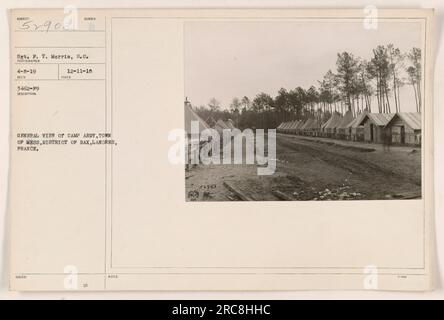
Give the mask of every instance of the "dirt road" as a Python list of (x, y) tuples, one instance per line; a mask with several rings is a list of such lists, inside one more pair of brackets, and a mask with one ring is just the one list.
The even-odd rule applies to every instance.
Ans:
[(224, 185), (225, 181), (236, 190), (253, 200), (274, 201), (282, 199), (297, 200), (346, 200), (391, 199), (403, 196), (416, 197), (420, 195), (421, 189), (421, 149), (406, 147), (391, 147), (389, 151), (384, 151), (381, 145), (365, 144), (358, 144), (330, 139), (312, 138), (289, 135), (277, 135), (277, 165), (276, 172), (270, 176), (257, 176), (257, 165), (212, 165), (208, 166), (200, 165), (186, 172), (187, 199), (201, 201), (221, 201), (240, 200), (239, 196)]

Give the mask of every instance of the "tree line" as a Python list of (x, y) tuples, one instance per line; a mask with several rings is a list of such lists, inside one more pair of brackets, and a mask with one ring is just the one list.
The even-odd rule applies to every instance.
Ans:
[(328, 70), (316, 86), (313, 85), (307, 89), (300, 87), (288, 90), (282, 87), (275, 97), (263, 92), (259, 93), (252, 99), (246, 96), (233, 98), (228, 109), (223, 109), (220, 102), (216, 98), (212, 98), (207, 105), (195, 107), (196, 112), (204, 119), (209, 121), (220, 119), (233, 119), (240, 128), (274, 128), (283, 121), (302, 120), (313, 118), (317, 119), (321, 122), (325, 121), (335, 112), (342, 114), (349, 110), (355, 116), (365, 110), (372, 111), (372, 103), (376, 102), (378, 113), (402, 112), (402, 102), (400, 92), (400, 88), (406, 85), (410, 86), (414, 92), (416, 111), (421, 113), (421, 49), (413, 47), (408, 53), (402, 53), (400, 49), (389, 44), (385, 46), (379, 45), (373, 50), (371, 59), (367, 60), (355, 56), (349, 52), (337, 53), (336, 70)]

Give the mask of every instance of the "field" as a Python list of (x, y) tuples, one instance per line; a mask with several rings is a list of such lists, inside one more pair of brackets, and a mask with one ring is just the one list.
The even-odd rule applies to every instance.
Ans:
[(242, 200), (263, 201), (294, 200), (343, 200), (408, 199), (421, 197), (421, 149), (416, 147), (398, 146), (391, 146), (389, 150), (384, 149), (382, 145), (350, 142), (325, 138), (317, 138), (278, 134), (276, 144), (276, 172), (270, 176), (257, 176), (257, 165), (198, 165), (186, 170), (186, 196), (188, 201), (238, 201)]

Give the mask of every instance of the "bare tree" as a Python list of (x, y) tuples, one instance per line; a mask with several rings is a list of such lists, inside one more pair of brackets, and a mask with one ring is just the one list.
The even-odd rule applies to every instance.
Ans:
[(412, 48), (412, 50), (406, 55), (412, 64), (407, 70), (408, 75), (410, 84), (412, 85), (415, 92), (415, 98), (416, 102), (417, 112), (421, 112), (422, 101), (421, 86), (422, 71), (421, 64), (421, 50), (418, 48)]
[(236, 98), (233, 98), (231, 103), (230, 104), (230, 111), (233, 112), (239, 112), (242, 105), (239, 99), (240, 98), (234, 97)]
[(389, 63), (387, 48), (381, 45), (372, 51), (374, 55), (370, 62), (369, 66), (368, 71), (371, 76), (376, 79), (376, 92), (378, 103), (378, 109), (380, 113), (387, 113), (391, 112), (389, 97), (389, 88), (388, 83), (390, 74)]
[(401, 74), (405, 68), (404, 61), (405, 56), (401, 52), (399, 48), (395, 48), (392, 43), (387, 46), (388, 53), (389, 65), (389, 69), (391, 74), (392, 82), (392, 89), (394, 97), (395, 106), (396, 112), (401, 112), (401, 104), (400, 99), (399, 88), (405, 84), (401, 79)]
[[(246, 96), (240, 99), (236, 97), (232, 99), (229, 110), (222, 110), (220, 102), (213, 97), (207, 106), (198, 108), (197, 112), (209, 118), (226, 119), (233, 118), (244, 128), (269, 128), (275, 126), (281, 121), (296, 120), (303, 120), (309, 118), (314, 118), (321, 122), (327, 120), (335, 111), (343, 114), (347, 111), (351, 111), (354, 116), (365, 110), (371, 111), (372, 96), (376, 97), (379, 113), (392, 113), (390, 101), (392, 94), (396, 113), (401, 111), (400, 87), (407, 83), (411, 84), (414, 91), (417, 112), (421, 112), (421, 50), (415, 47), (405, 55), (391, 44), (386, 46), (380, 45), (374, 49), (372, 58), (368, 62), (348, 52), (337, 53), (336, 72), (329, 70), (319, 82), (317, 87), (313, 86), (307, 89), (299, 87), (289, 90), (282, 87), (274, 98), (263, 92), (256, 95), (252, 101)], [(405, 66), (406, 60), (410, 63), (409, 68)]]
[(209, 101), (208, 106), (212, 112), (215, 112), (220, 111), (221, 107), (220, 102), (215, 98), (213, 98)]
[(241, 99), (241, 103), (244, 109), (248, 110), (249, 109), (251, 104), (250, 99), (246, 96), (245, 96)]
[(355, 92), (356, 84), (357, 80), (358, 62), (356, 58), (352, 54), (347, 52), (343, 52), (338, 54), (336, 63), (337, 67), (337, 72), (338, 88), (344, 100), (348, 110), (352, 112), (352, 98)]

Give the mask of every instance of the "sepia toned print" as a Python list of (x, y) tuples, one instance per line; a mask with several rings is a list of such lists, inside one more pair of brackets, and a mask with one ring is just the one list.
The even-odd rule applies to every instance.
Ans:
[(365, 24), (368, 8), (331, 10), (273, 9), (78, 9), (71, 7), (66, 9), (15, 9), (10, 12), (10, 63), (11, 111), (9, 204), (10, 226), (10, 289), (17, 291), (79, 291), (180, 290), (225, 291), (357, 289), (362, 290), (429, 290), (434, 287), (433, 215), (434, 211), (433, 86), (433, 10), (375, 9), (376, 24)]
[[(185, 129), (188, 135), (188, 143), (185, 180), (187, 201), (265, 201), (421, 199), (421, 169), (423, 70), (422, 28), (419, 22), (379, 22), (376, 28), (368, 28), (360, 21), (328, 21), (324, 22), (297, 21), (225, 22), (187, 22), (184, 26), (185, 68)], [(261, 174), (258, 168), (267, 169)]]

